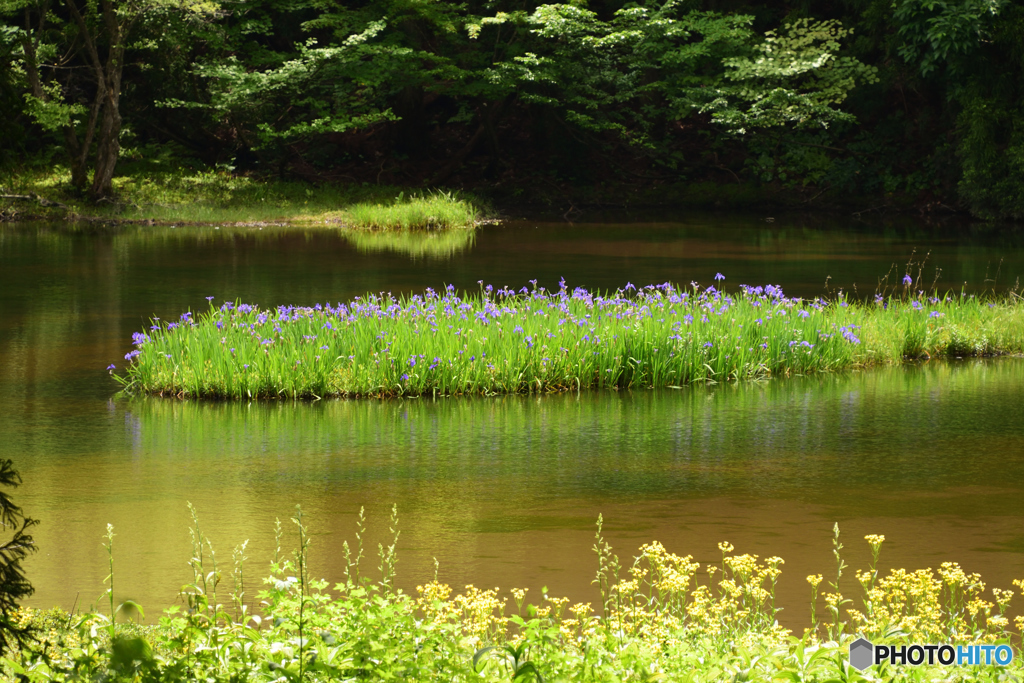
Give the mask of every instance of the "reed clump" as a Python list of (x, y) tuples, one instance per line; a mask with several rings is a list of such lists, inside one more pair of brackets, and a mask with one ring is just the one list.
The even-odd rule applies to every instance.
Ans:
[(394, 201), (385, 203), (360, 203), (347, 207), (342, 214), (342, 220), (349, 227), (372, 230), (446, 230), (462, 228), (472, 228), (477, 223), (478, 211), (472, 204), (462, 199), (455, 193), (436, 191), (422, 195), (412, 195), (406, 198), (403, 192)]
[(298, 398), (546, 392), (600, 388), (680, 387), (687, 384), (824, 372), (923, 358), (1021, 353), (1024, 349), (1024, 306), (1016, 295), (979, 297), (963, 294), (928, 294), (908, 288), (865, 302), (848, 301), (843, 295), (813, 300), (787, 297), (778, 286), (746, 287), (731, 293), (693, 283), (685, 288), (666, 283), (602, 294), (562, 285), (550, 292), (534, 284), (516, 291), (483, 286), (477, 294), (460, 294), (450, 284), (444, 291), (397, 297), (389, 293), (371, 294), (345, 303), (266, 309), (230, 301), (197, 315), (187, 311), (176, 321), (153, 320), (150, 330), (134, 334), (135, 349), (126, 355), (129, 367), (118, 377), (129, 393), (228, 398)]
[[(360, 513), (354, 548), (344, 544), (343, 580), (333, 586), (308, 574), (310, 537), (300, 508), (291, 520), (295, 551), (282, 553), (283, 525), (277, 524), (277, 548), (256, 609), (246, 597), (244, 543), (236, 551), (230, 596), (217, 596), (220, 573), (211, 544), (195, 520), (190, 566), (194, 579), (182, 589), (183, 607), (172, 607), (153, 625), (114, 622), (113, 578), (103, 600), (109, 599), (111, 614), (22, 610), (17, 619), (37, 626), (38, 643), (0, 656), (0, 673), (29, 682), (84, 680), (181, 681), (341, 681), (364, 680), (462, 681), (837, 680), (1017, 680), (1024, 672), (1019, 655), (1021, 618), (1012, 629), (1007, 615), (1014, 591), (987, 588), (981, 578), (947, 562), (936, 571), (894, 569), (886, 576), (877, 569), (883, 536), (865, 536), (873, 552), (870, 568), (855, 573), (858, 585), (855, 597), (843, 596), (839, 583), (845, 569), (837, 525), (832, 543), (836, 564), (830, 580), (810, 575), (812, 619), (798, 635), (778, 624), (774, 593), (785, 561), (737, 552), (730, 543), (720, 543), (721, 561), (704, 566), (655, 542), (643, 545), (631, 563), (622, 563), (603, 536), (600, 517), (594, 547), (598, 559), (596, 602), (575, 602), (543, 593), (531, 601), (526, 589), (480, 589), (469, 584), (461, 593), (434, 577), (409, 594), (395, 587), (398, 531), (397, 511), (392, 511), (390, 543), (378, 545), (378, 573), (363, 572), (365, 521)], [(883, 662), (858, 672), (847, 663), (848, 644), (861, 636), (878, 645), (936, 644), (989, 646), (1003, 649), (1002, 666), (991, 660), (956, 666), (926, 661), (917, 667)]]

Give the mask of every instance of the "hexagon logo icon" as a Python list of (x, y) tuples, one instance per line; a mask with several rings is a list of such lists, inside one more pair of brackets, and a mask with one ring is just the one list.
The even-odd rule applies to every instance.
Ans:
[(873, 659), (874, 647), (872, 643), (864, 638), (859, 638), (850, 644), (849, 649), (849, 659), (850, 665), (862, 672), (873, 664)]

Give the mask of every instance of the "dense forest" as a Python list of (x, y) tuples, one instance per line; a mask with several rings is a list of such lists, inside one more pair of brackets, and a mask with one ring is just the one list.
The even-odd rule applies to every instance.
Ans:
[(97, 201), (113, 194), (112, 178), (131, 160), (332, 182), (483, 188), (523, 202), (552, 189), (610, 200), (628, 186), (665, 198), (685, 187), (769, 188), (808, 203), (899, 200), (920, 210), (963, 210), (986, 219), (1024, 218), (1024, 6), (1012, 0), (810, 0), (748, 4), (741, 0), (579, 0), (566, 4), (539, 4), (525, 0), (362, 0), (0, 0), (0, 166), (10, 169), (61, 164), (71, 169), (71, 185)]

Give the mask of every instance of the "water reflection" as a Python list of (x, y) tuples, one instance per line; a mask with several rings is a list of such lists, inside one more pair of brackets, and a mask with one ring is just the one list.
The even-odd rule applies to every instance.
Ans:
[(1024, 510), (1024, 446), (1019, 438), (1019, 407), (1024, 394), (1024, 361), (1004, 360), (961, 363), (660, 392), (600, 392), (533, 398), (282, 403), (201, 403), (153, 399), (115, 403), (111, 419), (85, 444), (37, 456), (26, 469), (25, 506), (47, 522), (37, 536), (52, 555), (34, 561), (39, 604), (72, 601), (79, 590), (99, 590), (104, 570), (97, 539), (108, 520), (118, 528), (124, 569), (118, 584), (150, 605), (170, 603), (183, 579), (188, 550), (186, 500), (195, 504), (224, 558), (233, 544), (251, 538), (252, 556), (267, 561), (274, 518), (286, 518), (299, 501), (315, 524), (317, 572), (339, 580), (341, 543), (352, 538), (355, 514), (366, 505), (377, 547), (392, 503), (402, 512), (401, 577), (407, 589), (431, 576), (434, 556), (442, 562), (442, 577), (457, 584), (547, 586), (575, 597), (591, 598), (593, 523), (603, 513), (613, 542), (624, 555), (652, 538), (704, 562), (715, 560), (718, 540), (728, 540), (741, 550), (786, 558), (781, 603), (796, 614), (806, 606), (802, 576), (829, 569), (829, 531), (834, 520), (846, 531), (851, 562), (866, 561), (865, 533), (887, 535), (886, 561), (916, 567), (954, 558), (1002, 587), (1024, 569), (1016, 521)]
[(390, 252), (406, 256), (414, 260), (424, 258), (445, 260), (473, 246), (476, 230), (457, 229), (444, 231), (348, 231), (341, 233), (360, 253), (367, 254), (383, 252)]

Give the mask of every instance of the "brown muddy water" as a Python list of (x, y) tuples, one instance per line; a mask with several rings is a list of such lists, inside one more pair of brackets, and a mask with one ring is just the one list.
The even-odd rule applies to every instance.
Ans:
[(261, 576), (272, 550), (274, 519), (286, 520), (300, 503), (313, 533), (312, 573), (340, 580), (343, 541), (353, 542), (356, 514), (366, 506), (369, 550), (384, 540), (391, 504), (400, 514), (399, 583), (408, 589), (431, 578), (436, 557), (440, 578), (456, 586), (523, 587), (594, 601), (594, 522), (603, 513), (606, 534), (623, 559), (654, 538), (702, 563), (718, 561), (718, 541), (729, 541), (740, 551), (785, 558), (779, 593), (783, 623), (801, 628), (809, 617), (807, 575), (832, 571), (831, 529), (838, 521), (851, 570), (867, 567), (866, 533), (884, 534), (883, 565), (915, 569), (954, 559), (1000, 588), (1024, 574), (1024, 362), (1018, 359), (930, 363), (864, 372), (665, 391), (440, 400), (225, 403), (119, 399), (105, 366), (119, 365), (146, 320), (206, 308), (205, 296), (271, 305), (335, 302), (370, 291), (411, 291), (450, 283), (475, 290), (478, 281), (519, 287), (530, 279), (599, 288), (727, 276), (726, 285), (780, 283), (790, 295), (815, 296), (828, 285), (868, 295), (892, 265), (928, 257), (924, 274), (929, 283), (940, 268), (940, 286), (980, 288), (1011, 286), (1024, 269), (1024, 247), (1014, 233), (940, 229), (914, 224), (881, 226), (707, 215), (660, 223), (568, 225), (523, 222), (491, 227), (446, 242), (345, 236), (336, 232), (275, 228), (86, 228), (56, 225), (0, 225), (0, 457), (13, 459), (26, 481), (14, 498), (37, 519), (40, 551), (29, 564), (34, 606), (90, 606), (102, 592), (107, 560), (100, 544), (107, 523), (114, 524), (118, 599), (134, 598), (156, 616), (189, 577), (188, 501), (194, 504), (226, 575), (234, 545), (249, 538), (248, 576)]

